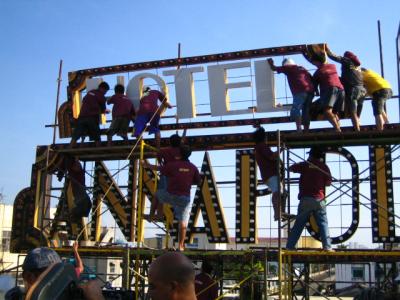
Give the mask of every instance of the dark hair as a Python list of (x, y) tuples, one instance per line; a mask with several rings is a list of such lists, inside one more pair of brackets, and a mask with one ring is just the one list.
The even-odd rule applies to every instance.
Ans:
[(108, 83), (104, 81), (100, 83), (98, 87), (99, 89), (102, 88), (108, 91), (110, 88)]
[(202, 263), (202, 265), (201, 269), (204, 273), (211, 274), (213, 270), (213, 266), (207, 261), (205, 259)]
[(326, 149), (322, 147), (318, 146), (314, 146), (310, 148), (309, 155), (313, 157), (318, 159), (323, 158), (326, 151)]
[(253, 138), (255, 143), (257, 143), (264, 142), (266, 139), (266, 135), (265, 131), (263, 127), (261, 127), (257, 129), (253, 134)]
[(124, 86), (121, 84), (116, 84), (114, 88), (114, 92), (117, 94), (123, 94), (125, 90)]
[(192, 152), (189, 146), (185, 145), (181, 145), (183, 146), (180, 146), (180, 153), (182, 157), (182, 160), (188, 160)]
[(170, 136), (169, 141), (171, 146), (174, 147), (179, 147), (181, 144), (181, 138), (178, 134), (174, 134)]

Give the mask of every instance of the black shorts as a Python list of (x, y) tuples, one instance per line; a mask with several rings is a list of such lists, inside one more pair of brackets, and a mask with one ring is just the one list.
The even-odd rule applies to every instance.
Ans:
[(88, 117), (80, 117), (78, 118), (76, 126), (72, 134), (72, 139), (77, 140), (82, 137), (89, 136), (91, 140), (95, 141), (99, 141), (101, 140), (100, 135), (101, 134), (99, 124), (99, 116), (92, 116)]
[(116, 134), (121, 135), (126, 135), (128, 132), (130, 119), (127, 117), (117, 117), (113, 119), (109, 129), (108, 130), (107, 135), (112, 136)]

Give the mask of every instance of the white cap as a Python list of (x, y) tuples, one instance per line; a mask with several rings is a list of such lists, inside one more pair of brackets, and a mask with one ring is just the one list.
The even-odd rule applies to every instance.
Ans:
[(296, 65), (296, 64), (293, 59), (289, 58), (285, 58), (282, 62), (282, 66), (291, 65)]

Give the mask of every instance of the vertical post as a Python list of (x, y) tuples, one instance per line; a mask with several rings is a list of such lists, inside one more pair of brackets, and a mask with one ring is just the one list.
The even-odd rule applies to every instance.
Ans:
[[(143, 168), (141, 165), (139, 168), (139, 178), (138, 187), (139, 185), (138, 194), (138, 204), (137, 223), (137, 228), (138, 232), (136, 238), (136, 242), (137, 246), (135, 264), (135, 299), (138, 300), (139, 288), (139, 261), (140, 257), (139, 250), (141, 246), (142, 232), (142, 201), (144, 201), (143, 196), (142, 198), (143, 192)], [(140, 160), (141, 162), (144, 158), (144, 142), (145, 141), (141, 140), (140, 149)]]
[(57, 82), (57, 89), (56, 104), (54, 121), (53, 134), (53, 144), (55, 144), (56, 135), (57, 123), (57, 118), (59, 102), (60, 88), (61, 83), (62, 79), (61, 80), (62, 70), (62, 66), (63, 62), (64, 61), (60, 60), (58, 77)]
[(263, 288), (264, 290), (264, 300), (267, 300), (268, 295), (267, 282), (268, 262), (268, 257), (267, 253), (268, 253), (266, 248), (264, 248), (264, 275), (263, 273), (264, 279), (264, 284)]
[(303, 299), (309, 300), (310, 298), (310, 267), (310, 263), (306, 262), (304, 265), (305, 287), (305, 298)]
[(377, 21), (378, 27), (378, 33), (379, 43), (380, 59), (381, 75), (383, 77), (384, 77), (384, 73), (383, 56), (382, 44), (381, 31), (380, 20)]
[[(399, 27), (396, 40), (396, 57), (397, 67), (398, 85), (398, 96), (400, 93), (400, 25), (399, 23)], [(399, 105), (399, 120), (400, 118), (400, 97), (398, 97)]]
[(124, 265), (122, 276), (122, 286), (125, 290), (129, 290), (130, 288), (130, 251), (129, 247), (125, 247), (124, 251), (123, 260), (123, 267)]
[(281, 182), (280, 169), (281, 164), (280, 157), (280, 149), (281, 151), (280, 142), (281, 144), (280, 135), (280, 130), (278, 130), (277, 133), (277, 148), (278, 156), (277, 160), (278, 182), (278, 232), (278, 276), (279, 282), (278, 280), (279, 292), (279, 299), (282, 299), (282, 254), (281, 235), (281, 190), (280, 186)]

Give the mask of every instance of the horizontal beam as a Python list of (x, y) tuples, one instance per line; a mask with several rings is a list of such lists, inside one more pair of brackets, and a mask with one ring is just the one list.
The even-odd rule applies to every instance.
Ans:
[[(379, 131), (375, 130), (375, 126), (362, 126), (361, 132), (355, 132), (352, 127), (343, 128), (343, 133), (338, 133), (331, 129), (314, 129), (307, 133), (300, 134), (295, 131), (286, 130), (281, 132), (281, 140), (284, 145), (289, 148), (307, 148), (313, 145), (340, 146), (358, 146), (400, 144), (400, 124), (391, 124), (383, 131)], [(120, 141), (114, 141), (112, 146), (107, 146), (107, 142), (102, 142), (101, 146), (97, 148), (93, 142), (79, 144), (77, 148), (70, 148), (68, 144), (56, 144), (52, 146), (52, 150), (79, 157), (82, 160), (92, 161), (97, 160), (126, 160), (137, 140), (131, 140), (127, 143)], [(254, 147), (252, 132), (247, 133), (221, 134), (190, 136), (186, 137), (186, 143), (191, 145), (193, 151), (238, 149), (250, 148)], [(268, 132), (268, 143), (272, 146), (277, 146), (277, 131)], [(169, 145), (169, 138), (163, 138), (161, 142), (162, 147)], [(139, 158), (139, 150), (135, 150), (132, 154), (132, 158)], [(154, 139), (145, 139), (145, 141), (154, 147)], [(148, 152), (146, 157), (154, 157), (156, 153)], [(47, 146), (37, 146), (40, 148), (47, 149)]]

